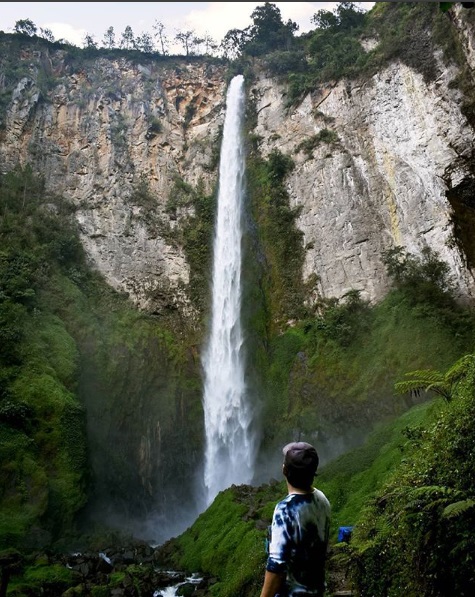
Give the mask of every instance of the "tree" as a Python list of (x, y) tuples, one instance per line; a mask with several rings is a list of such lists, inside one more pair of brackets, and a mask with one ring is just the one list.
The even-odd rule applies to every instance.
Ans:
[(311, 22), (319, 29), (327, 30), (336, 29), (338, 25), (338, 19), (333, 12), (321, 9), (311, 17)]
[(93, 36), (89, 34), (86, 34), (84, 38), (83, 43), (84, 48), (97, 48), (98, 45)]
[(428, 392), (431, 391), (443, 397), (447, 402), (451, 401), (456, 386), (468, 373), (474, 362), (475, 358), (474, 354), (468, 354), (457, 361), (445, 374), (431, 369), (413, 371), (406, 374), (407, 380), (395, 383), (395, 390), (397, 394), (418, 394), (422, 391)]
[(353, 2), (340, 2), (336, 10), (338, 17), (341, 30), (348, 30), (360, 27), (365, 22), (365, 12), (361, 9)]
[(127, 25), (124, 31), (121, 36), (120, 47), (120, 48), (127, 49), (133, 49), (135, 46), (135, 41), (133, 31), (131, 27)]
[(233, 29), (229, 30), (221, 41), (220, 48), (222, 51), (225, 58), (232, 59), (237, 58), (243, 51), (250, 38), (249, 35), (249, 27), (243, 30)]
[(245, 49), (245, 53), (255, 56), (261, 55), (278, 50), (290, 50), (294, 41), (294, 34), (298, 29), (298, 25), (289, 19), (286, 24), (282, 20), (280, 9), (274, 4), (267, 2), (262, 6), (258, 6), (251, 15), (253, 23), (249, 30), (249, 40)]
[(205, 43), (205, 38), (195, 36), (191, 41), (190, 50), (190, 54), (194, 55), (199, 54), (200, 54), (199, 46), (200, 46)]
[(115, 34), (114, 29), (111, 25), (105, 33), (103, 39), (103, 44), (106, 48), (111, 49), (115, 46)]
[(316, 26), (317, 28), (325, 30), (343, 30), (347, 31), (359, 27), (364, 23), (365, 17), (364, 11), (356, 6), (355, 2), (340, 2), (334, 12), (327, 11), (323, 9), (314, 14), (311, 20)]
[(204, 53), (206, 55), (211, 55), (217, 50), (219, 46), (218, 45), (215, 41), (209, 34), (207, 32), (201, 42), (202, 43), (203, 43), (205, 48)]
[(46, 28), (47, 29), (40, 28), (41, 36), (42, 37), (52, 43), (56, 42), (53, 34), (51, 30)]
[(136, 38), (134, 46), (138, 50), (145, 53), (151, 53), (154, 51), (154, 47), (153, 40), (151, 34), (147, 33), (148, 32), (144, 32)]
[(419, 256), (412, 255), (399, 246), (387, 250), (383, 254), (383, 261), (386, 267), (388, 275), (393, 280), (395, 287), (406, 291), (408, 295), (418, 299), (440, 304), (442, 297), (452, 297), (455, 291), (455, 280), (448, 264), (440, 259), (438, 254), (429, 247), (423, 247)]
[(161, 50), (161, 54), (164, 56), (168, 54), (168, 37), (164, 34), (165, 28), (162, 22), (156, 20), (152, 28), (155, 31), (154, 36), (158, 41)]
[(196, 37), (194, 30), (190, 30), (182, 32), (178, 32), (175, 37), (175, 41), (179, 42), (183, 47), (186, 56), (193, 54), (193, 50), (197, 44), (202, 43), (201, 39)]
[(16, 22), (14, 27), (15, 33), (24, 34), (30, 36), (30, 37), (36, 35), (37, 31), (37, 26), (29, 19), (26, 19), (17, 21)]

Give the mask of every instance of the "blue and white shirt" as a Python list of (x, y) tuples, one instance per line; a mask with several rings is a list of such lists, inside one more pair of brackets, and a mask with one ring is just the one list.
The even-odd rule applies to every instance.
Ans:
[(325, 563), (328, 541), (331, 509), (329, 501), (321, 491), (314, 489), (312, 493), (301, 494), (291, 493), (278, 503), (274, 510), (266, 569), (271, 572), (286, 574), (287, 597), (322, 597), (325, 589)]

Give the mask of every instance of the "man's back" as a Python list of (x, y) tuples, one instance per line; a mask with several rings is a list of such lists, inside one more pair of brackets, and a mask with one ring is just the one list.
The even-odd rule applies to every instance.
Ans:
[(330, 515), (330, 505), (324, 493), (314, 488), (312, 492), (300, 493), (291, 493), (278, 503), (275, 508), (273, 519), (271, 539), (269, 546), (268, 569), (278, 573), (286, 571), (286, 584), (289, 596), (294, 597), (301, 595), (320, 597), (324, 592), (325, 568), (325, 558), (328, 544)]
[(275, 506), (273, 517), (266, 569), (260, 597), (323, 597), (325, 586), (325, 562), (328, 542), (331, 510), (329, 502), (324, 494), (312, 486), (319, 462), (317, 451), (311, 444), (301, 441), (288, 443), (282, 450), (284, 458), (282, 469), (287, 485), (288, 495)]

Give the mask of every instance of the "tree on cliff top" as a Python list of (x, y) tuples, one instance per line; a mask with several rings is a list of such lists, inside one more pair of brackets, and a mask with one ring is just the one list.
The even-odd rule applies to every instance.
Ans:
[(37, 31), (37, 26), (29, 19), (17, 20), (14, 27), (15, 33), (24, 34), (30, 36), (30, 37), (36, 35)]

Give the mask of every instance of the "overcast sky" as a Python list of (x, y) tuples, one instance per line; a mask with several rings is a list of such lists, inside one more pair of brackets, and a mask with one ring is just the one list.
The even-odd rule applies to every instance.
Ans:
[[(252, 23), (251, 15), (256, 6), (264, 6), (263, 2), (86, 2), (0, 2), (0, 30), (10, 34), (18, 20), (30, 19), (38, 28), (49, 29), (57, 40), (63, 39), (82, 48), (85, 35), (92, 35), (95, 41), (102, 45), (104, 34), (109, 27), (113, 26), (117, 43), (122, 33), (128, 25), (132, 28), (135, 37), (145, 32), (153, 34), (152, 26), (157, 20), (165, 25), (165, 33), (171, 41), (178, 31), (194, 31), (198, 36), (207, 34), (219, 43), (230, 29), (243, 29)], [(299, 25), (297, 35), (314, 28), (310, 18), (320, 9), (332, 10), (339, 2), (273, 2), (279, 8), (283, 21), (290, 19)], [(356, 2), (359, 7), (368, 9), (373, 6), (375, 2)]]

